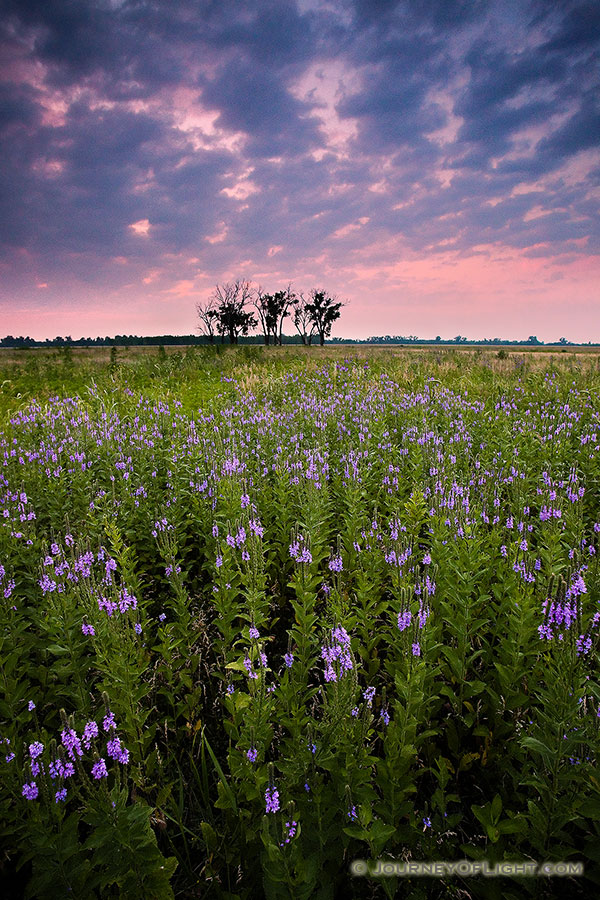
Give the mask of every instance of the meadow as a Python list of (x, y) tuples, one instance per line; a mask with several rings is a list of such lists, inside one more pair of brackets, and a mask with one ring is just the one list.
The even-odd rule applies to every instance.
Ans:
[[(403, 897), (524, 898), (593, 896), (600, 885), (600, 685), (598, 681), (600, 486), (600, 356), (594, 352), (540, 353), (437, 349), (197, 347), (186, 350), (6, 351), (0, 358), (0, 878), (5, 898), (218, 898), (222, 900)], [(581, 862), (583, 873), (551, 877), (375, 877), (375, 861)]]

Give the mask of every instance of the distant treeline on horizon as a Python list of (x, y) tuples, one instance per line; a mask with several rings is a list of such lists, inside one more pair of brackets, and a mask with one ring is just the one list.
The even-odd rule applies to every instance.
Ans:
[[(14, 337), (10, 335), (0, 339), (0, 347), (17, 349), (40, 348), (91, 347), (114, 346), (171, 346), (220, 345), (225, 342), (216, 337), (212, 342), (205, 336), (189, 335), (164, 335), (148, 336), (126, 335), (74, 339), (69, 336), (58, 336), (53, 339), (39, 340), (24, 336)], [(434, 339), (422, 339), (415, 336), (386, 335), (374, 336), (365, 339), (337, 338), (326, 339), (325, 343), (330, 345), (343, 344), (360, 345), (377, 344), (400, 345), (434, 345), (439, 344), (491, 346), (600, 346), (599, 342), (578, 343), (569, 341), (562, 336), (556, 341), (546, 342), (538, 340), (536, 336), (531, 336), (525, 340), (507, 340), (499, 338), (472, 340), (459, 335), (454, 338), (448, 339), (438, 336)], [(264, 345), (263, 335), (239, 336), (239, 345)], [(301, 345), (303, 341), (299, 335), (288, 335), (282, 334), (282, 344)]]

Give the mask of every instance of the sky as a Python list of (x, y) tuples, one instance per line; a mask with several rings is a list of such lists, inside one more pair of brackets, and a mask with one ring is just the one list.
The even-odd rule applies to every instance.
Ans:
[(475, 338), (600, 340), (600, 65), (600, 3), (593, 0), (103, 0), (0, 0), (0, 333), (35, 337), (194, 333), (198, 328), (196, 309), (223, 282), (244, 278), (270, 292), (292, 285), (298, 293), (321, 288), (346, 303), (332, 336), (359, 338), (387, 334)]

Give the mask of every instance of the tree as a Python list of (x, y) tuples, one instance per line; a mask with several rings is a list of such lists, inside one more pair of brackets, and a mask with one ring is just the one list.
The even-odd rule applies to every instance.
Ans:
[(268, 294), (259, 286), (253, 301), (253, 305), (257, 312), (264, 337), (265, 345), (269, 345), (272, 326), (269, 310), (270, 304), (272, 300), (272, 295)]
[(277, 292), (273, 297), (271, 308), (271, 320), (273, 324), (273, 331), (274, 339), (276, 343), (282, 344), (282, 332), (284, 319), (290, 315), (289, 309), (293, 306), (296, 296), (292, 289), (291, 283), (289, 283), (286, 290)]
[(320, 345), (323, 346), (326, 337), (330, 335), (333, 322), (340, 318), (340, 311), (344, 304), (335, 297), (330, 297), (322, 290), (313, 289), (310, 294), (309, 301), (306, 305), (306, 311), (314, 327), (314, 331), (319, 335)]
[(309, 300), (301, 293), (295, 296), (293, 303), (294, 310), (293, 317), (294, 324), (302, 340), (303, 345), (311, 345), (313, 336), (316, 332), (315, 326), (308, 308), (309, 304)]
[(208, 300), (197, 303), (196, 308), (199, 320), (200, 320), (199, 329), (208, 339), (212, 345), (214, 342), (215, 331), (218, 316), (217, 305), (214, 294)]
[(272, 294), (265, 293), (260, 286), (252, 303), (257, 311), (264, 336), (265, 344), (269, 345), (272, 336), (274, 344), (282, 344), (282, 338), (283, 320), (290, 315), (289, 308), (293, 304), (295, 297), (290, 283), (286, 289)]
[(212, 296), (216, 306), (216, 319), (222, 339), (228, 334), (231, 344), (237, 344), (239, 335), (247, 335), (250, 328), (256, 327), (257, 321), (253, 314), (246, 310), (246, 304), (252, 297), (253, 292), (249, 282), (240, 280), (217, 286)]

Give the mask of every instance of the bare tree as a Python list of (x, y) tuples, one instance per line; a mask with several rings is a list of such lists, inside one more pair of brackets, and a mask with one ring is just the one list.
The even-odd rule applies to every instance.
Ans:
[(214, 343), (215, 330), (218, 316), (217, 305), (214, 295), (207, 300), (196, 304), (196, 309), (200, 323), (198, 327), (201, 332), (208, 338), (210, 343)]
[(293, 305), (293, 318), (294, 324), (301, 338), (304, 345), (311, 345), (312, 339), (316, 332), (314, 321), (312, 320), (310, 311), (308, 307), (309, 301), (302, 293), (294, 296)]
[(272, 296), (263, 291), (262, 287), (259, 286), (252, 301), (254, 307), (258, 315), (260, 324), (263, 332), (265, 345), (269, 345), (272, 328), (270, 313), (270, 304), (272, 300)]

